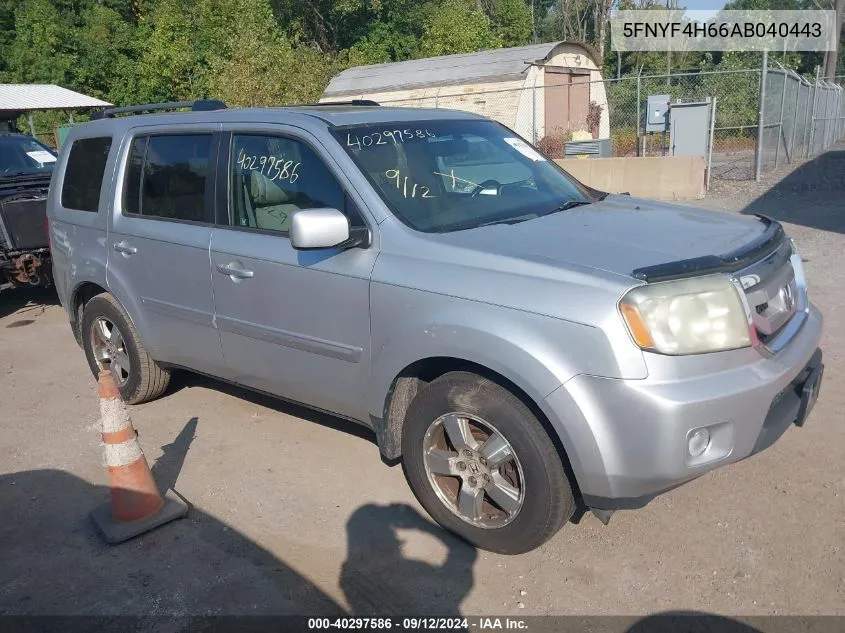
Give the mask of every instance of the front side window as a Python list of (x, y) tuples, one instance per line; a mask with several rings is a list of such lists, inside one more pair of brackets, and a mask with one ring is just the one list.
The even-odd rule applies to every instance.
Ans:
[(587, 191), (531, 146), (498, 123), (481, 120), (434, 120), (347, 126), (333, 129), (334, 136), (365, 174), (394, 214), (414, 229), (426, 232), (444, 232), (472, 228), (491, 223), (523, 221), (553, 212), (572, 204), (586, 204), (592, 201)]
[(230, 156), (230, 210), (232, 226), (261, 229), (288, 234), (292, 213), (304, 209), (330, 207), (346, 212), (344, 191), (319, 157), (307, 144), (291, 138), (256, 134), (233, 134)]
[(125, 212), (145, 216), (195, 222), (205, 222), (205, 194), (212, 140), (212, 134), (143, 136), (134, 138), (129, 153), (123, 196), (123, 208)]
[(75, 140), (71, 145), (64, 176), (61, 197), (61, 203), (63, 207), (70, 209), (93, 212), (98, 212), (100, 194), (108, 156), (112, 141), (111, 137), (97, 137)]

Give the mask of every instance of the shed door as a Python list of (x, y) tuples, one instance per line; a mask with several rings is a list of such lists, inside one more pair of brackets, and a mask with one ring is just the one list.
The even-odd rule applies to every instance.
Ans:
[(545, 134), (559, 134), (569, 130), (583, 130), (588, 131), (587, 122), (587, 116), (589, 108), (589, 70), (575, 69), (546, 66), (545, 71), (544, 103), (545, 107)]

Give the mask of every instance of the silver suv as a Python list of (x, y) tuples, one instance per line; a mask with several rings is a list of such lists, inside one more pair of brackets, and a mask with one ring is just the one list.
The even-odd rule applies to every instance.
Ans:
[(103, 111), (99, 120), (75, 126), (60, 154), (51, 184), (48, 209), (56, 288), (92, 370), (110, 368), (127, 403), (140, 403), (164, 394), (172, 369), (185, 368), (335, 414), (373, 429), (384, 458), (401, 461), (410, 486), (432, 518), (479, 547), (503, 553), (523, 553), (547, 541), (577, 510), (589, 509), (606, 522), (615, 509), (640, 507), (662, 492), (767, 448), (791, 426), (803, 424), (817, 396), (823, 369), (819, 344), (823, 318), (809, 301), (801, 260), (779, 223), (765, 217), (743, 217), (601, 193), (580, 184), (511, 131), (486, 118), (455, 111), (387, 108), (361, 103), (231, 111), (220, 103), (196, 102), (192, 112), (135, 113), (172, 107), (173, 103)]

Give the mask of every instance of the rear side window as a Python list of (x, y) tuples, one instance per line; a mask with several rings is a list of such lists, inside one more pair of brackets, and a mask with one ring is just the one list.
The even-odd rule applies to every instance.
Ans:
[(72, 143), (69, 154), (62, 187), (61, 202), (63, 207), (70, 209), (93, 212), (98, 212), (100, 193), (107, 160), (112, 141), (111, 137), (96, 137), (76, 140)]
[(205, 210), (205, 194), (212, 140), (212, 134), (166, 135), (135, 138), (130, 149), (123, 195), (123, 210), (127, 213), (150, 217), (198, 222), (206, 221)]

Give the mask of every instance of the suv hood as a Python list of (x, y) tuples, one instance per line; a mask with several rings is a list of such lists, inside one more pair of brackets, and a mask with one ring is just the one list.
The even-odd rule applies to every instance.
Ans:
[(461, 248), (550, 265), (576, 264), (631, 277), (634, 269), (709, 255), (719, 255), (735, 250), (763, 234), (766, 225), (755, 217), (743, 216), (615, 195), (593, 204), (510, 225), (502, 224), (465, 230), (438, 236), (444, 243)]

